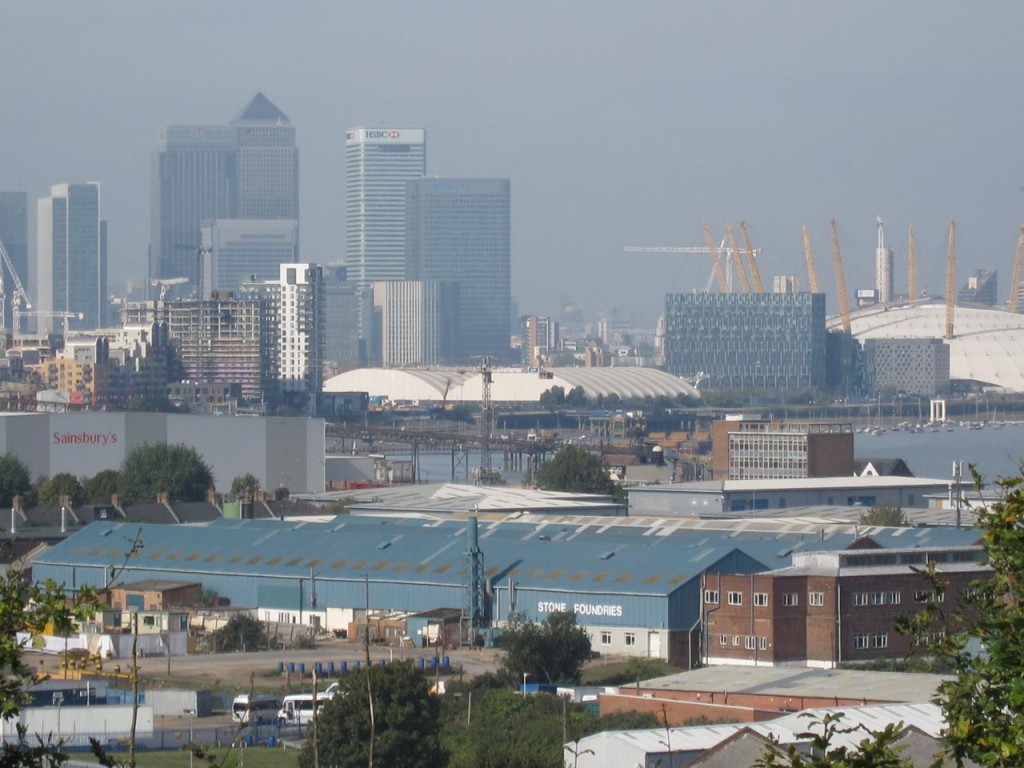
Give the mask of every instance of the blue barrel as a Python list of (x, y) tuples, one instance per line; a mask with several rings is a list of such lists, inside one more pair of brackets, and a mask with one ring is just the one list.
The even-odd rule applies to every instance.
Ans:
[(361, 668), (361, 663), (359, 660), (355, 660), (353, 664), (355, 670), (356, 669), (357, 670)]
[(279, 661), (278, 663), (277, 661), (277, 669), (278, 673), (283, 673), (285, 668), (284, 666), (284, 662)]
[(449, 656), (445, 655), (443, 658), (443, 667), (445, 668), (449, 668), (450, 666), (450, 661)]
[(438, 659), (435, 655), (434, 657), (431, 657), (431, 668), (433, 669), (437, 668), (438, 664)]
[(381, 666), (385, 666), (386, 664), (386, 660), (384, 659), (380, 659), (379, 664)]
[(345, 676), (348, 672), (348, 665), (347, 661), (342, 661), (341, 664), (341, 673)]
[(335, 664), (333, 661), (328, 663), (328, 672), (329, 676), (334, 676), (336, 671)]
[(270, 748), (276, 747), (276, 736), (270, 735), (267, 739), (267, 747)]
[(423, 669), (425, 668), (425, 660), (422, 656), (417, 659), (418, 668), (422, 670)]
[(314, 665), (314, 669), (317, 675), (322, 677), (323, 671), (323, 666), (321, 662), (316, 662)]
[(253, 735), (249, 734), (245, 736), (245, 744), (248, 748), (253, 746)]
[(298, 668), (300, 675), (305, 675), (305, 663), (298, 663)]
[(288, 662), (287, 667), (288, 671), (290, 674), (295, 672), (295, 663), (293, 662)]

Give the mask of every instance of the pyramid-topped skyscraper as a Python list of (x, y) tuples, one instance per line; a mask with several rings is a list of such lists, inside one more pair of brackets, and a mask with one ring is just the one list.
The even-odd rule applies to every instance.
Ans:
[(237, 156), (238, 192), (237, 219), (298, 219), (298, 153), (295, 130), (287, 116), (261, 92), (256, 94), (231, 123)]
[(262, 93), (257, 93), (227, 126), (165, 126), (160, 129), (159, 143), (152, 164), (150, 280), (187, 277), (188, 285), (175, 287), (177, 295), (189, 295), (200, 287), (202, 241), (200, 228), (211, 223), (242, 219), (298, 221), (299, 215), (298, 184), (298, 153), (295, 130), (288, 117)]

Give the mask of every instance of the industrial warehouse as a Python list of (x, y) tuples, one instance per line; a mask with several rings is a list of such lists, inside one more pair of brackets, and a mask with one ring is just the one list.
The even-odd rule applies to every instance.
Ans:
[[(99, 522), (86, 526), (33, 560), (33, 577), (64, 582), (71, 591), (85, 585), (106, 586), (111, 568), (125, 566), (121, 581), (163, 580), (200, 583), (237, 607), (251, 609), (260, 620), (311, 626), (326, 631), (360, 631), (360, 625), (386, 625), (404, 637), (372, 635), (384, 642), (403, 641), (418, 630), (401, 630), (402, 618), (449, 609), (459, 621), (457, 643), (491, 644), (513, 611), (541, 621), (554, 611), (573, 611), (591, 636), (595, 652), (666, 659), (689, 669), (702, 659), (702, 627), (706, 609), (702, 597), (707, 574), (751, 574), (789, 567), (796, 552), (834, 552), (854, 548), (906, 549), (907, 529), (840, 526), (772, 521), (694, 521), (603, 517), (545, 516), (539, 519), (523, 513), (492, 520), (471, 518), (442, 520), (426, 515), (398, 517), (340, 516), (323, 521), (221, 519), (198, 525), (145, 525)], [(958, 528), (923, 528), (913, 532), (913, 546), (922, 552), (977, 545), (977, 532)]]

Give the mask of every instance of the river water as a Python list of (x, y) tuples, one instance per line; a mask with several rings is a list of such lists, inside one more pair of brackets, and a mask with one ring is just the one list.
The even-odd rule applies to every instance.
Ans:
[[(867, 432), (855, 432), (854, 451), (857, 459), (903, 459), (917, 477), (951, 478), (953, 462), (962, 462), (964, 482), (971, 483), (968, 464), (974, 464), (985, 479), (990, 482), (1000, 477), (1013, 477), (1021, 474), (1020, 463), (1024, 458), (1024, 424), (1007, 422), (1002, 428), (989, 425), (977, 430), (959, 426), (933, 431), (927, 428), (919, 432), (888, 430), (878, 435)], [(425, 483), (441, 483), (452, 479), (452, 458), (450, 453), (422, 453), (420, 457), (420, 480)], [(472, 470), (480, 465), (480, 453), (469, 453), (468, 465), (461, 454), (457, 455), (455, 482), (472, 482)], [(495, 453), (492, 458), (492, 468), (499, 470), (510, 485), (520, 484), (526, 471), (506, 471), (503, 467), (503, 454)], [(395, 459), (409, 459), (408, 455), (392, 454)]]

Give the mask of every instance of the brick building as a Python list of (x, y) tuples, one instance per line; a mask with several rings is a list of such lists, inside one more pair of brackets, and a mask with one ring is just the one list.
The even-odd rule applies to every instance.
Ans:
[[(795, 553), (792, 567), (755, 574), (706, 574), (703, 593), (704, 625), (704, 656), (707, 663), (765, 665), (795, 664), (829, 668), (841, 663), (905, 657), (911, 650), (911, 639), (895, 630), (897, 617), (915, 612), (922, 604), (940, 599), (952, 610), (972, 582), (990, 573), (981, 546), (932, 549), (878, 549), (870, 539), (862, 539), (850, 549), (831, 552)], [(929, 563), (933, 563), (946, 586), (945, 593), (937, 596), (919, 570)]]
[(786, 422), (762, 420), (727, 419), (714, 422), (712, 426), (712, 466), (714, 479), (784, 479), (850, 476), (854, 468), (854, 441), (852, 425), (848, 423)]

